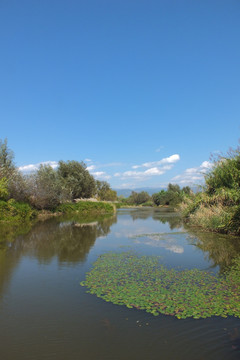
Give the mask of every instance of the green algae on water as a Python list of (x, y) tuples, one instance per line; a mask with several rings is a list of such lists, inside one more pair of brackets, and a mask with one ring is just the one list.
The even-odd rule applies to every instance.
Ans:
[(225, 317), (230, 316), (240, 317), (240, 258), (236, 260), (232, 267), (224, 276), (218, 277), (212, 273), (195, 269), (178, 271), (174, 269), (168, 269), (160, 263), (160, 257), (154, 256), (138, 256), (130, 252), (125, 252), (121, 253), (108, 253), (100, 256), (94, 264), (92, 269), (86, 276), (86, 280), (80, 284), (88, 288), (88, 292), (116, 305), (124, 305), (130, 308), (134, 308), (144, 310), (156, 316), (160, 314), (171, 315), (181, 319), (192, 317), (196, 319), (217, 316)]

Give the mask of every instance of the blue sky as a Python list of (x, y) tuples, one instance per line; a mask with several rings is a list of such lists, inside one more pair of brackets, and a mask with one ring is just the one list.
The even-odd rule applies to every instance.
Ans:
[(36, 168), (40, 162), (50, 162), (54, 167), (59, 160), (83, 160), (95, 177), (107, 181), (114, 187), (161, 187), (170, 182), (186, 185), (198, 183), (202, 177), (201, 173), (209, 167), (210, 153), (226, 152), (230, 146), (235, 148), (238, 143), (240, 128), (240, 0), (234, 0), (146, 0), (0, 0), (0, 139), (8, 138), (9, 147), (14, 150), (16, 165), (26, 170)]

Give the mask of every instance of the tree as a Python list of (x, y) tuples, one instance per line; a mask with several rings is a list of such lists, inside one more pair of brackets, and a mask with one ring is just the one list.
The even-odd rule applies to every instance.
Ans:
[(10, 149), (9, 148), (7, 144), (7, 140), (6, 138), (3, 142), (0, 138), (0, 178), (4, 177), (8, 178), (11, 177), (11, 176), (15, 169), (14, 162), (13, 164), (14, 155), (13, 151)]
[(158, 193), (156, 193), (152, 195), (152, 198), (154, 202), (157, 206), (162, 205), (169, 205), (174, 206), (180, 203), (182, 199), (182, 192), (179, 186), (180, 185), (170, 184), (168, 186), (168, 191), (162, 190)]
[(26, 194), (27, 186), (23, 176), (15, 166), (13, 161), (14, 159), (14, 155), (13, 151), (9, 148), (7, 143), (7, 139), (3, 140), (5, 141), (0, 140), (0, 179), (3, 178), (7, 179), (7, 188), (8, 194), (7, 198), (13, 198), (18, 201), (26, 201)]
[(130, 204), (134, 204), (139, 205), (144, 203), (150, 200), (151, 198), (149, 194), (147, 192), (143, 191), (139, 193), (132, 191), (132, 192), (127, 201)]
[(169, 191), (176, 192), (180, 193), (181, 190), (179, 185), (177, 184), (173, 184), (169, 183), (168, 185), (168, 189), (167, 190)]
[(188, 186), (186, 186), (182, 188), (182, 191), (187, 195), (191, 195), (192, 193), (192, 191), (190, 187)]
[(5, 200), (7, 199), (9, 195), (8, 190), (8, 180), (4, 177), (0, 179), (0, 200)]
[(158, 206), (163, 204), (164, 203), (164, 199), (166, 191), (164, 190), (159, 191), (161, 192), (155, 193), (153, 194), (152, 197), (154, 204)]
[(111, 189), (110, 184), (105, 181), (101, 181), (97, 180), (96, 183), (96, 192), (97, 196), (100, 200), (111, 201), (116, 201), (117, 199), (117, 192)]
[(60, 180), (61, 185), (67, 199), (72, 200), (78, 198), (88, 198), (92, 197), (95, 193), (95, 181), (92, 175), (91, 176), (86, 168), (86, 165), (82, 162), (80, 163), (76, 161), (69, 161), (65, 162), (60, 160), (57, 172)]
[(61, 197), (61, 187), (57, 173), (51, 166), (47, 165), (41, 165), (38, 171), (34, 174), (29, 176), (28, 180), (28, 184), (29, 200), (32, 205), (38, 209), (54, 209), (60, 203)]

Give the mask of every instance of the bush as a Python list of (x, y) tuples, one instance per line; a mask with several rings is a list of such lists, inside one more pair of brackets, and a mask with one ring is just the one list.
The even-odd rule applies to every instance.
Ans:
[(16, 202), (13, 198), (8, 201), (0, 201), (0, 220), (9, 222), (14, 223), (21, 223), (27, 221), (29, 221), (36, 217), (36, 212), (31, 208), (29, 204)]
[(143, 191), (139, 193), (132, 191), (131, 195), (126, 199), (126, 203), (129, 205), (140, 205), (147, 202), (151, 200), (151, 198), (149, 194), (147, 192)]
[(204, 228), (210, 230), (227, 233), (240, 234), (240, 151), (238, 149), (229, 151), (228, 157), (224, 157), (222, 156), (215, 161), (212, 169), (205, 177), (206, 187), (204, 192), (184, 199), (184, 203), (181, 206), (183, 216), (189, 220), (191, 224), (202, 226)]
[(7, 199), (9, 195), (8, 188), (8, 180), (4, 177), (0, 179), (0, 198), (1, 200), (5, 200)]
[(112, 204), (101, 202), (81, 201), (80, 201), (76, 203), (68, 203), (60, 204), (55, 211), (64, 213), (75, 212), (80, 212), (84, 214), (89, 213), (112, 213), (116, 210), (114, 210), (114, 205)]

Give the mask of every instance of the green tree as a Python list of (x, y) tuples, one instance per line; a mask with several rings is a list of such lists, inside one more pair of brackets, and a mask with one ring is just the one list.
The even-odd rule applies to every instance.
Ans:
[(170, 184), (168, 186), (168, 191), (162, 190), (158, 193), (156, 193), (152, 195), (152, 198), (154, 202), (157, 206), (162, 205), (169, 205), (174, 206), (180, 203), (182, 199), (182, 192), (179, 186), (180, 185), (176, 185)]
[(14, 162), (13, 164), (14, 155), (13, 151), (10, 149), (9, 148), (7, 143), (7, 139), (6, 138), (3, 142), (0, 138), (0, 178), (4, 177), (9, 178), (11, 177), (15, 169)]
[(168, 189), (166, 190), (170, 191), (180, 193), (181, 190), (179, 185), (177, 184), (173, 184), (169, 183), (168, 185)]
[(150, 200), (151, 198), (149, 194), (147, 192), (143, 191), (139, 193), (132, 191), (132, 192), (128, 199), (127, 198), (127, 203), (131, 204), (140, 205)]
[(166, 191), (164, 190), (159, 191), (161, 192), (155, 193), (153, 194), (152, 197), (154, 204), (158, 206), (161, 205), (163, 205)]
[(34, 175), (29, 176), (28, 181), (28, 195), (30, 203), (37, 209), (54, 209), (60, 203), (61, 197), (61, 187), (57, 172), (50, 166), (46, 165), (41, 165), (38, 171)]
[(92, 197), (95, 193), (95, 181), (92, 175), (90, 175), (87, 169), (85, 164), (82, 162), (80, 163), (76, 161), (69, 161), (65, 162), (60, 160), (57, 172), (59, 177), (62, 188), (66, 198), (72, 200), (78, 198), (88, 198)]
[(9, 196), (8, 187), (8, 180), (4, 177), (0, 179), (0, 200), (7, 200), (8, 196)]
[(183, 186), (182, 191), (187, 195), (191, 195), (192, 193), (192, 191), (190, 187), (188, 186), (184, 187)]
[(96, 192), (97, 196), (100, 200), (111, 201), (116, 201), (117, 199), (117, 192), (111, 189), (110, 184), (105, 181), (101, 181), (97, 180), (96, 183)]

